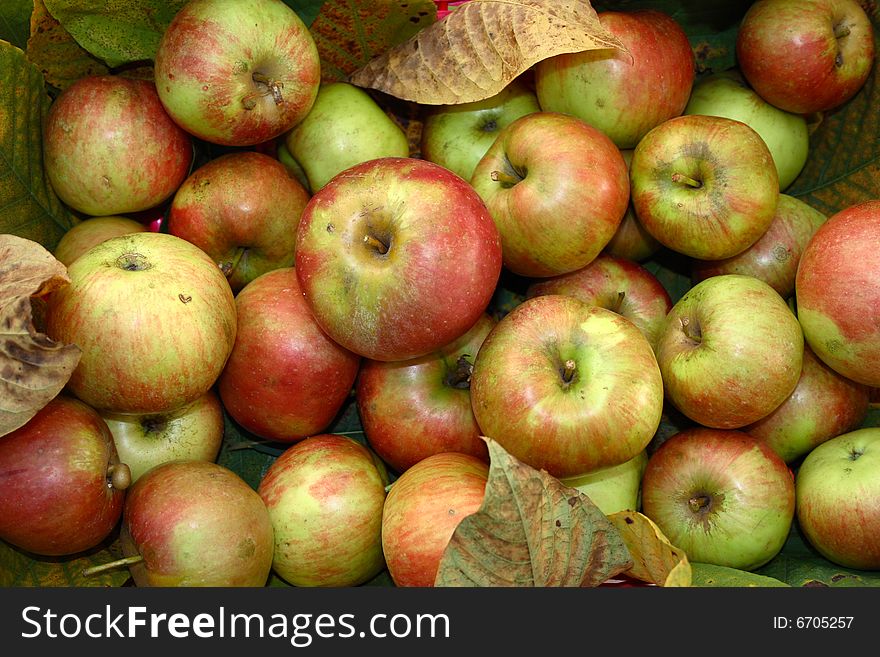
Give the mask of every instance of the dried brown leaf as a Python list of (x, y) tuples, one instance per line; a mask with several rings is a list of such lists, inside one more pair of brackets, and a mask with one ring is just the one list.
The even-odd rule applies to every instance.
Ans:
[(81, 350), (74, 345), (64, 345), (54, 342), (35, 328), (33, 319), (32, 298), (42, 298), (69, 282), (66, 268), (43, 247), (34, 241), (3, 233), (0, 237), (0, 437), (22, 426), (62, 390), (79, 361)]
[(350, 81), (359, 86), (373, 88), (402, 99), (424, 104), (456, 104), (482, 100), (498, 93), (514, 79), (539, 61), (559, 54), (598, 49), (626, 49), (616, 37), (602, 27), (591, 4), (585, 0), (473, 0), (460, 6), (446, 18), (423, 29), (405, 42), (372, 59), (367, 65), (350, 76)]
[(632, 578), (666, 587), (691, 587), (691, 567), (684, 551), (672, 545), (656, 524), (643, 514), (633, 511), (621, 511), (610, 515), (609, 519), (620, 532), (633, 558), (634, 565), (626, 574)]

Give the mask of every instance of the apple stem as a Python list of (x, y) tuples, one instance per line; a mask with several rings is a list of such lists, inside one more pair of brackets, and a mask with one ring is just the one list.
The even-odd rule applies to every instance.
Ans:
[(239, 247), (236, 251), (231, 260), (218, 264), (223, 274), (228, 278), (233, 274), (246, 250), (246, 247)]
[(690, 509), (693, 513), (698, 513), (706, 509), (709, 505), (711, 500), (707, 495), (699, 495), (701, 496), (694, 497), (688, 500), (688, 504)]
[(111, 486), (115, 489), (120, 490), (125, 490), (131, 485), (132, 481), (130, 467), (124, 463), (115, 463), (110, 466), (107, 472)]
[(522, 178), (516, 175), (512, 175), (502, 171), (497, 170), (493, 170), (490, 174), (491, 179), (496, 182), (499, 182), (503, 185), (509, 187), (513, 186), (522, 181)]
[(673, 173), (671, 178), (673, 183), (683, 183), (691, 187), (696, 188), (700, 188), (702, 185), (702, 183), (684, 174), (676, 172), (677, 173)]
[(692, 323), (689, 317), (683, 317), (680, 321), (682, 330), (687, 338), (696, 344), (700, 344), (702, 341), (702, 337), (700, 327), (698, 323)]
[(394, 482), (390, 482), (392, 483), (387, 484), (384, 488), (386, 494), (389, 493), (392, 488), (394, 484)]
[(471, 377), (473, 369), (473, 364), (468, 360), (469, 356), (465, 354), (459, 357), (456, 363), (456, 367), (449, 375), (446, 380), (446, 384), (452, 388), (461, 389), (468, 389), (470, 384)]
[(576, 365), (575, 360), (569, 359), (565, 361), (562, 372), (562, 379), (566, 384), (570, 383), (573, 379), (576, 369)]
[(82, 576), (87, 577), (102, 573), (109, 570), (113, 570), (142, 562), (145, 559), (140, 555), (133, 555), (95, 566), (87, 568), (82, 571)]
[(380, 254), (385, 255), (388, 251), (388, 246), (383, 242), (372, 235), (368, 234), (363, 237), (364, 244), (374, 249), (380, 253)]
[(851, 29), (848, 25), (842, 24), (838, 24), (834, 26), (834, 35), (836, 39), (840, 39), (847, 36), (851, 34)]
[(276, 105), (282, 105), (284, 101), (281, 91), (284, 86), (283, 82), (271, 79), (262, 73), (255, 71), (252, 75), (253, 81), (262, 87), (263, 85), (267, 88), (258, 90), (244, 96), (241, 100), (243, 107), (247, 110), (253, 109), (256, 105), (256, 98), (264, 96), (271, 95)]
[(613, 305), (614, 306), (609, 309), (615, 312), (619, 313), (624, 300), (625, 300), (626, 292), (624, 291), (619, 291), (617, 295), (617, 299)]

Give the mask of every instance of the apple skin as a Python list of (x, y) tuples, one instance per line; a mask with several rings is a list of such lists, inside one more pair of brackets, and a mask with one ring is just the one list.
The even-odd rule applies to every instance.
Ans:
[(43, 160), (45, 171), (56, 194), (68, 206), (87, 215), (100, 216), (123, 214), (148, 209), (161, 203), (170, 197), (188, 174), (193, 158), (192, 137), (173, 122), (161, 103), (154, 84), (150, 81), (110, 75), (82, 77), (60, 93), (49, 109), (43, 130)]
[(321, 330), (304, 300), (294, 268), (280, 268), (261, 275), (236, 295), (237, 333), (232, 352), (219, 378), (217, 387), (224, 406), (231, 417), (247, 430), (265, 439), (281, 442), (292, 442), (324, 430), (332, 421), (350, 394), (359, 368), (360, 357), (337, 344)]
[(831, 216), (814, 234), (801, 257), (796, 277), (796, 293), (797, 313), (808, 344), (823, 361), (843, 376), (870, 386), (880, 386), (880, 248), (880, 199), (850, 206)]
[(548, 294), (564, 294), (576, 297), (590, 304), (611, 310), (632, 321), (648, 340), (651, 345), (655, 347), (667, 315), (673, 306), (669, 294), (653, 274), (637, 263), (605, 254), (601, 254), (584, 268), (555, 277), (539, 280), (528, 286), (526, 294), (528, 298)]
[(724, 274), (741, 274), (754, 276), (766, 282), (784, 298), (788, 298), (795, 293), (795, 281), (800, 258), (813, 234), (828, 219), (825, 215), (797, 198), (780, 193), (773, 220), (765, 233), (753, 244), (741, 253), (722, 260), (692, 260), (692, 280), (696, 283), (712, 276)]
[(237, 328), (234, 296), (220, 269), (202, 250), (185, 240), (164, 233), (144, 232), (115, 237), (90, 249), (68, 268), (70, 283), (49, 295), (46, 313), (46, 334), (55, 341), (79, 346), (83, 354), (68, 383), (68, 390), (97, 410), (137, 414), (167, 412), (195, 401), (214, 385), (232, 349)]
[(94, 246), (111, 238), (136, 232), (146, 232), (149, 227), (134, 219), (116, 215), (89, 218), (73, 226), (64, 233), (55, 248), (53, 255), (67, 267), (78, 257)]
[(382, 157), (409, 157), (409, 140), (404, 132), (364, 89), (345, 82), (328, 82), (321, 85), (312, 108), (302, 121), (285, 134), (284, 143), (288, 152), (301, 167), (307, 177), (309, 189), (313, 192), (321, 188), (334, 176), (345, 169), (365, 161)]
[(779, 553), (788, 535), (795, 514), (795, 483), (791, 472), (779, 456), (765, 444), (739, 431), (698, 427), (683, 431), (669, 438), (650, 457), (642, 481), (642, 512), (656, 523), (672, 544), (685, 551), (689, 560), (751, 571), (762, 566)]
[(281, 163), (271, 156), (251, 151), (240, 151), (225, 154), (207, 162), (188, 176), (175, 193), (167, 218), (168, 232), (194, 244), (214, 259), (226, 275), (233, 292), (237, 292), (256, 277), (273, 269), (293, 266), (296, 232), (300, 217), (310, 195), (287, 171)]
[(471, 379), (471, 396), (474, 413), (483, 434), (496, 440), (509, 453), (526, 464), (560, 478), (570, 478), (625, 462), (647, 447), (659, 425), (663, 408), (663, 383), (651, 345), (631, 321), (611, 311), (566, 295), (546, 295), (527, 299), (502, 318), (486, 338), (476, 358)]
[(297, 238), (295, 269), (304, 295), (319, 325), (340, 345), (369, 359), (390, 361), (410, 359), (431, 353), (460, 337), (475, 324), (493, 296), (502, 267), (501, 242), (497, 228), (479, 196), (467, 182), (439, 165), (414, 158), (378, 158), (344, 170), (314, 195), (302, 214)]
[(166, 414), (139, 415), (104, 413), (102, 417), (110, 430), (120, 459), (129, 467), (132, 482), (137, 481), (143, 473), (155, 466), (168, 461), (184, 459), (215, 461), (221, 448), (224, 432), (223, 408), (215, 391), (211, 389), (192, 403)]
[(593, 260), (609, 242), (618, 228), (629, 203), (629, 182), (627, 168), (621, 153), (603, 133), (573, 116), (548, 112), (536, 112), (521, 117), (500, 131), (496, 139), (476, 166), (470, 181), (485, 203), (501, 234), (504, 267), (516, 274), (529, 277), (544, 277), (566, 273), (583, 267)]
[(154, 60), (154, 74), (159, 97), (171, 117), (189, 133), (206, 141), (231, 146), (247, 146), (264, 142), (279, 136), (301, 121), (312, 107), (320, 84), (320, 62), (314, 40), (299, 16), (281, 0), (254, 0), (247, 2), (228, 2), (224, 0), (190, 0), (175, 16), (161, 37)]
[(455, 452), (469, 454), (488, 462), (489, 454), (472, 411), (469, 384), (474, 359), (486, 337), (497, 322), (494, 318), (484, 313), (472, 328), (456, 341), (431, 354), (411, 360), (387, 362), (364, 359), (357, 378), (355, 394), (359, 416), (368, 442), (374, 451), (396, 472), (401, 473), (426, 457), (438, 452)]
[[(660, 251), (664, 247), (640, 224), (631, 201), (618, 228), (604, 249), (609, 255), (638, 262), (643, 262)], [(632, 161), (633, 149), (621, 150), (628, 172)]]
[(795, 390), (783, 403), (768, 415), (756, 422), (743, 428), (744, 432), (766, 443), (788, 463), (808, 453), (818, 445), (833, 437), (856, 429), (866, 417), (869, 404), (869, 392), (868, 387), (845, 378), (830, 368), (815, 356), (809, 346), (805, 344), (802, 372)]
[(128, 468), (119, 461), (109, 429), (96, 411), (79, 400), (62, 394), (52, 399), (24, 425), (0, 438), (0, 539), (35, 554), (50, 556), (70, 555), (95, 547), (111, 533), (121, 517), (125, 492), (130, 480)]
[(330, 433), (307, 438), (284, 451), (269, 467), (259, 485), (258, 491), (268, 510), (273, 525), (275, 540), (273, 567), (278, 575), (293, 586), (314, 587), (358, 586), (376, 575), (385, 567), (381, 541), (382, 513), (388, 480), (384, 465), (363, 445), (347, 437)]
[(470, 180), (476, 165), (489, 149), (502, 129), (520, 117), (541, 110), (534, 92), (522, 78), (516, 78), (495, 95), (479, 101), (454, 105), (432, 106), (424, 120), (420, 148), (422, 157), (449, 169), (466, 180)]
[(637, 11), (605, 11), (598, 14), (601, 25), (619, 39), (632, 55), (632, 59), (622, 51), (605, 49), (563, 54), (542, 60), (535, 67), (536, 93), (542, 110), (572, 114), (601, 130), (621, 149), (633, 149), (649, 130), (669, 119), (681, 115), (690, 95), (696, 72), (694, 54), (684, 30), (671, 16), (656, 10)]
[(593, 503), (606, 515), (626, 510), (638, 511), (640, 507), (641, 489), (641, 480), (649, 459), (647, 450), (643, 450), (631, 459), (618, 465), (603, 469), (578, 477), (560, 480), (565, 485), (578, 490), (588, 496)]
[(710, 278), (695, 285), (675, 304), (668, 315), (657, 346), (657, 358), (663, 378), (666, 399), (689, 418), (704, 426), (719, 429), (737, 429), (757, 421), (769, 414), (789, 397), (797, 385), (802, 369), (804, 341), (800, 326), (788, 305), (769, 285), (751, 276), (728, 274)]
[(698, 82), (694, 86), (684, 114), (697, 114), (721, 116), (741, 121), (754, 129), (766, 143), (776, 165), (780, 190), (785, 190), (795, 179), (806, 163), (809, 151), (809, 133), (806, 118), (802, 115), (784, 111), (767, 102), (750, 87), (739, 71), (733, 69), (713, 74)]
[(715, 260), (734, 256), (755, 243), (766, 231), (772, 222), (779, 196), (778, 175), (770, 152), (759, 134), (742, 122), (722, 117), (698, 115), (687, 115), (671, 119), (651, 130), (635, 148), (630, 171), (632, 202), (640, 222), (656, 239), (668, 248), (693, 258)]
[(873, 65), (874, 44), (872, 23), (858, 2), (854, 0), (760, 0), (749, 7), (742, 20), (736, 39), (736, 52), (738, 64), (749, 83), (768, 102), (786, 111), (802, 114), (827, 111), (839, 106), (855, 95), (864, 84)]
[(880, 467), (880, 427), (858, 429), (835, 437), (818, 446), (807, 455), (798, 469), (796, 481), (798, 523), (808, 542), (824, 557), (841, 566), (866, 570), (880, 570), (880, 479), (876, 476)]
[(266, 507), (258, 493), (234, 472), (218, 464), (197, 460), (174, 460), (156, 466), (145, 473), (127, 490), (120, 536), (125, 557), (143, 556), (142, 562), (128, 566), (137, 587), (260, 587), (266, 584), (271, 568), (274, 551), (273, 527)]
[(397, 587), (433, 587), (441, 558), (456, 528), (463, 518), (478, 511), (482, 504), (488, 479), (489, 465), (474, 456), (451, 452), (446, 452), (430, 456), (418, 462), (401, 475), (391, 486), (383, 507), (381, 537), (383, 551), (390, 576)]

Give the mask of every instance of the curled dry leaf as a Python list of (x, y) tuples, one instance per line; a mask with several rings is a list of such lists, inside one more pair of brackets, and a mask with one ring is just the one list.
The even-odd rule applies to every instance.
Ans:
[(633, 567), (625, 573), (632, 578), (666, 587), (691, 587), (691, 568), (685, 552), (671, 544), (656, 524), (643, 514), (633, 511), (621, 511), (610, 515), (609, 519), (620, 532), (633, 558)]
[(464, 518), (457, 527), (442, 557), (435, 582), (435, 586), (505, 586), (538, 587), (561, 586), (593, 587), (631, 568), (632, 559), (620, 534), (603, 513), (583, 493), (562, 484), (544, 471), (538, 471), (511, 456), (494, 440), (486, 438), (490, 456), (490, 469), (483, 503), (478, 511)]
[(600, 25), (596, 12), (587, 0), (470, 0), (445, 18), (421, 30), (408, 40), (376, 57), (350, 76), (350, 82), (359, 86), (373, 88), (402, 99), (428, 105), (465, 103), (482, 100), (498, 93), (514, 79), (539, 61), (559, 54), (600, 49), (626, 49), (620, 41)]
[(22, 426), (62, 390), (79, 361), (81, 353), (77, 346), (56, 343), (34, 328), (32, 298), (41, 298), (69, 282), (65, 266), (37, 242), (4, 233), (0, 238), (0, 437)]

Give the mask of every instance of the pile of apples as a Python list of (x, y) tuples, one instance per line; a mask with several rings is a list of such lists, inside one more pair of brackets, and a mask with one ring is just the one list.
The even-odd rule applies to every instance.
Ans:
[[(397, 586), (432, 586), (444, 548), (461, 519), (480, 508), (489, 474), (487, 435), (517, 459), (586, 494), (604, 513), (641, 509), (689, 559), (753, 571), (778, 554), (795, 520), (821, 555), (848, 568), (880, 570), (880, 428), (860, 428), (880, 379), (880, 198), (826, 216), (785, 192), (809, 157), (808, 117), (841, 107), (863, 87), (874, 61), (873, 25), (855, 0), (758, 0), (744, 16), (737, 39), (738, 69), (697, 80), (693, 51), (681, 26), (661, 11), (601, 12), (600, 21), (628, 50), (566, 53), (545, 59), (489, 99), (452, 106), (425, 106), (419, 155), (412, 156), (405, 133), (368, 91), (345, 82), (321, 84), (320, 58), (306, 26), (281, 0), (190, 0), (167, 29), (156, 53), (154, 82), (111, 75), (79, 79), (54, 100), (44, 130), (44, 166), (58, 197), (86, 219), (67, 232), (53, 253), (68, 267), (70, 283), (48, 297), (45, 330), (51, 341), (78, 345), (83, 355), (64, 392), (20, 428), (0, 439), (0, 539), (39, 555), (71, 555), (96, 546), (120, 526), (126, 566), (139, 586), (263, 586), (272, 572), (296, 586), (355, 586), (387, 569)], [(255, 490), (216, 461), (223, 440), (224, 412), (246, 432), (284, 447)], [(688, 266), (694, 285), (676, 302), (644, 264), (668, 256)], [(326, 432), (353, 393), (366, 441)], [(499, 290), (512, 282), (523, 293), (512, 310), (493, 312)], [(193, 161), (197, 139), (226, 149), (205, 163)], [(671, 413), (681, 417), (681, 431), (659, 440), (660, 422)]]

